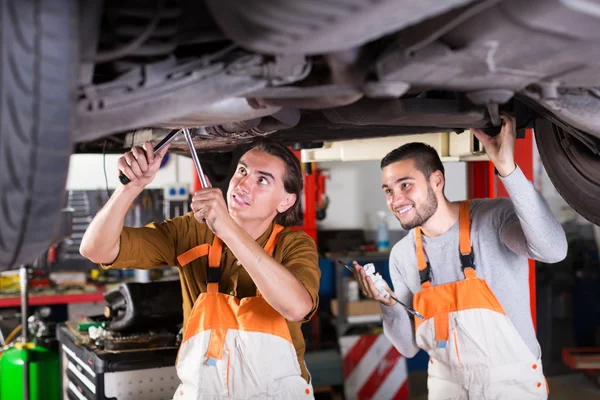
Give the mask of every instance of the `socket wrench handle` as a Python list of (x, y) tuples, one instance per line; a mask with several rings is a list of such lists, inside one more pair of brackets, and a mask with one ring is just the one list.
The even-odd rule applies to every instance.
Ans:
[[(154, 150), (154, 155), (156, 155), (176, 137), (181, 133), (182, 133), (182, 129), (174, 129), (158, 143)], [(119, 176), (119, 181), (124, 185), (126, 185), (132, 181), (122, 172)]]
[(183, 127), (182, 131), (187, 142), (190, 152), (192, 158), (199, 178), (203, 189), (208, 188), (209, 186), (206, 178), (204, 174), (196, 151), (193, 142), (189, 129)]

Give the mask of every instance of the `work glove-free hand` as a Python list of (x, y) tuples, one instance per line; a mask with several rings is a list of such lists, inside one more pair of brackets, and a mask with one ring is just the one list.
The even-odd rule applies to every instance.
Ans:
[(125, 174), (130, 181), (128, 186), (142, 189), (152, 182), (161, 164), (163, 158), (171, 145), (168, 145), (157, 154), (155, 156), (152, 142), (149, 141), (144, 143), (143, 147), (135, 146), (121, 157), (119, 159), (117, 164), (119, 172)]
[(355, 278), (358, 282), (361, 290), (364, 295), (378, 301), (387, 306), (392, 306), (396, 303), (390, 296), (394, 294), (393, 293), (385, 281), (379, 274), (375, 275), (374, 272), (374, 267), (371, 263), (364, 268), (356, 262), (353, 262), (354, 271), (353, 273)]
[(516, 123), (515, 118), (507, 114), (502, 113), (500, 116), (503, 125), (499, 134), (493, 137), (488, 135), (479, 129), (471, 128), (471, 131), (482, 144), (488, 156), (501, 176), (505, 177), (509, 175), (516, 169), (516, 165), (514, 159), (516, 135)]
[(208, 188), (204, 188), (194, 193), (191, 204), (191, 208), (196, 219), (201, 223), (206, 223), (209, 228), (216, 235), (221, 235), (235, 223), (229, 213), (222, 191), (217, 188), (213, 188), (207, 177)]

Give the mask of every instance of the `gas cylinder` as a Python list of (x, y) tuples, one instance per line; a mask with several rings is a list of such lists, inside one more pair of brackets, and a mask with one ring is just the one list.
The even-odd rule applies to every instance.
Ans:
[(37, 346), (33, 343), (17, 343), (2, 354), (0, 365), (0, 400), (9, 400), (22, 399), (24, 382), (23, 377), (23, 366), (28, 360), (29, 368), (29, 396), (30, 400), (60, 400), (61, 396), (60, 379), (60, 364), (58, 350)]

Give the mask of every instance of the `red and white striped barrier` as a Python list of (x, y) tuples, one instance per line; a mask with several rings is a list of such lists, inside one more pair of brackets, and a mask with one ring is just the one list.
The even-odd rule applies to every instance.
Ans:
[(406, 360), (393, 346), (385, 336), (380, 335), (343, 336), (340, 340), (340, 346), (343, 364), (345, 399), (368, 400), (394, 400), (409, 399), (408, 379)]

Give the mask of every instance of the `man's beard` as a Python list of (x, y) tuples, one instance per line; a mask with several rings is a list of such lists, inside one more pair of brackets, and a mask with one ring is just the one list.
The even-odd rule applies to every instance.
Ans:
[(406, 230), (410, 230), (418, 226), (421, 226), (429, 220), (433, 215), (436, 211), (438, 207), (438, 202), (434, 192), (430, 185), (428, 187), (427, 201), (422, 205), (418, 207), (415, 206), (415, 216), (412, 221), (406, 224), (403, 224), (398, 216), (397, 217), (401, 224), (402, 228)]

